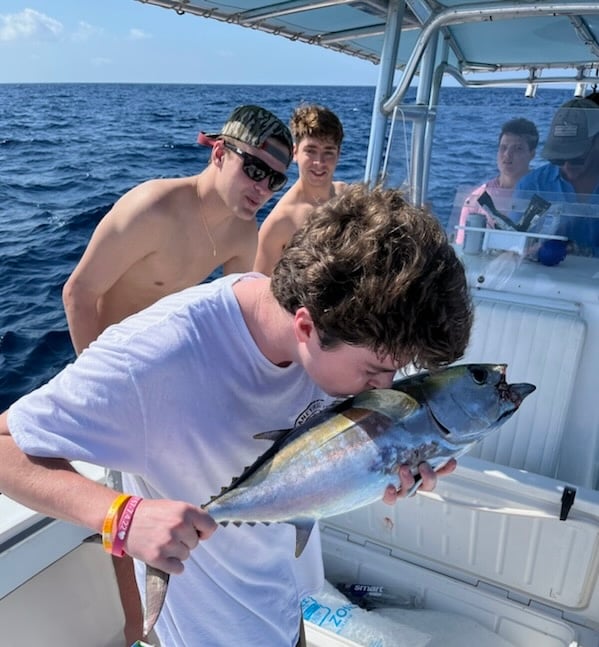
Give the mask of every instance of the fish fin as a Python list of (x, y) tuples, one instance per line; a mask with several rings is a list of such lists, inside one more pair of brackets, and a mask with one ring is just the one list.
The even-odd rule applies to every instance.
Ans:
[[(162, 609), (168, 588), (169, 574), (146, 564), (146, 601), (143, 624), (143, 638), (147, 638), (154, 626)], [(83, 539), (83, 543), (97, 543), (102, 544), (102, 537), (98, 532)]]
[(288, 522), (296, 527), (296, 542), (295, 557), (299, 558), (303, 552), (313, 529), (315, 522), (312, 518), (309, 520), (297, 520)]
[(260, 458), (264, 461), (273, 456), (285, 447), (304, 434), (308, 430), (318, 427), (323, 423), (327, 423), (336, 414), (341, 414), (352, 406), (353, 398), (349, 398), (323, 409), (312, 415), (303, 423), (293, 428), (266, 432), (255, 435), (253, 438), (274, 440), (273, 444)]
[[(297, 559), (300, 556), (305, 548), (315, 524), (315, 520), (311, 519), (294, 520), (287, 522), (294, 526), (296, 530), (296, 544), (295, 555)], [(227, 527), (230, 524), (239, 527), (243, 525), (248, 526), (264, 525), (268, 527), (272, 523), (265, 521), (256, 522), (246, 521), (242, 522), (238, 521), (223, 521), (218, 523), (223, 527)]]
[(143, 632), (143, 637), (146, 638), (153, 628), (161, 612), (166, 596), (170, 574), (146, 564), (146, 580), (145, 584), (146, 588), (146, 601), (144, 613)]
[(293, 430), (290, 429), (284, 429), (280, 430), (273, 430), (259, 433), (254, 435), (253, 438), (260, 440), (268, 440), (276, 442)]
[(246, 526), (266, 525), (267, 526), (272, 524), (268, 521), (246, 521), (228, 520), (218, 521), (219, 526), (226, 527), (230, 524), (237, 527)]
[(416, 399), (406, 393), (392, 389), (374, 389), (361, 393), (355, 397), (353, 403), (353, 407), (373, 410), (383, 414), (391, 418), (404, 418), (414, 413), (421, 406)]
[[(208, 509), (211, 504), (221, 498), (221, 497), (237, 487), (241, 480), (245, 480), (245, 476), (246, 472), (245, 472), (239, 477), (234, 477), (231, 482), (228, 486), (223, 486), (218, 494), (212, 495), (208, 501), (200, 506), (203, 509)], [(246, 471), (249, 469), (246, 467)]]
[[(437, 471), (447, 464), (449, 458), (445, 457), (431, 457), (427, 459), (427, 461), (434, 471)], [(419, 489), (422, 483), (422, 475), (417, 471), (414, 474), (414, 483), (405, 496), (409, 497), (413, 497)], [(452, 454), (453, 458), (457, 458), (471, 447), (467, 446), (457, 454)], [(416, 470), (419, 468), (415, 467), (414, 469)]]
[(422, 477), (419, 473), (414, 476), (414, 483), (410, 489), (408, 491), (406, 496), (409, 497), (413, 497), (416, 493), (420, 487), (422, 483)]
[(237, 488), (257, 472), (280, 451), (307, 432), (310, 432), (319, 444), (323, 445), (335, 437), (354, 427), (355, 421), (348, 413), (349, 409), (359, 408), (379, 412), (390, 418), (400, 418), (407, 417), (420, 407), (419, 403), (413, 398), (405, 393), (391, 389), (377, 389), (365, 392), (327, 409), (323, 410), (303, 424), (288, 430), (277, 430), (256, 434), (254, 438), (265, 440), (274, 440), (273, 444), (250, 466), (245, 468), (242, 474), (238, 477), (234, 478), (228, 486), (224, 486), (218, 494), (211, 497), (209, 501), (200, 507), (210, 512), (210, 505), (227, 493)]
[(239, 477), (234, 477), (231, 482), (228, 486), (222, 486), (219, 493), (211, 496), (208, 502), (201, 504), (201, 508), (204, 509), (217, 499), (218, 499), (225, 494), (237, 484)]
[(236, 488), (255, 472), (276, 453), (287, 438), (296, 431), (293, 429), (285, 429), (281, 430), (274, 430), (256, 434), (252, 437), (259, 440), (270, 440), (275, 442), (261, 455), (260, 455), (252, 465), (245, 467), (241, 475), (233, 478), (228, 486), (223, 486), (218, 494), (212, 496), (209, 501), (201, 506), (205, 510), (208, 506), (228, 492)]
[[(325, 422), (336, 413), (340, 413), (351, 406), (352, 399), (350, 398), (324, 409), (312, 416), (305, 422), (293, 428), (267, 431), (256, 434), (252, 437), (258, 440), (270, 440), (274, 443), (262, 454), (256, 460), (253, 464), (245, 468), (241, 475), (232, 479), (231, 483), (227, 486), (223, 486), (219, 493), (211, 497), (209, 501), (202, 505), (202, 509), (208, 509), (211, 504), (228, 492), (236, 488), (257, 471), (287, 445), (300, 436), (307, 430), (315, 427)], [(340, 432), (336, 429), (331, 435), (335, 435)]]

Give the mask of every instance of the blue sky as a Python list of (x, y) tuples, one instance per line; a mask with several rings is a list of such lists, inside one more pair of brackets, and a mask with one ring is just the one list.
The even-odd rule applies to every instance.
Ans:
[(178, 16), (174, 11), (143, 4), (135, 0), (32, 0), (25, 2), (2, 0), (0, 6), (0, 83), (45, 82), (126, 82), (369, 85), (375, 85), (379, 68), (368, 62), (252, 30), (189, 15)]

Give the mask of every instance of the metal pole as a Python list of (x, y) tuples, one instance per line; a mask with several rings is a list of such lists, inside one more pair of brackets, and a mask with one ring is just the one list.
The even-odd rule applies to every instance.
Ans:
[(388, 98), (392, 90), (402, 24), (405, 8), (405, 0), (390, 0), (388, 8), (384, 39), (381, 57), (380, 70), (374, 97), (369, 144), (366, 163), (364, 181), (371, 186), (375, 185), (379, 179), (388, 120), (389, 116), (382, 111), (382, 106)]

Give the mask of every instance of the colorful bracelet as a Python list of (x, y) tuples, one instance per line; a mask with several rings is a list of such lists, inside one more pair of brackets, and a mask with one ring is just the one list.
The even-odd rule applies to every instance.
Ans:
[(125, 553), (123, 548), (125, 540), (129, 531), (133, 516), (139, 504), (143, 500), (141, 497), (131, 496), (128, 500), (121, 515), (119, 516), (117, 530), (113, 538), (111, 554), (115, 556), (122, 557)]
[(105, 517), (102, 528), (102, 543), (105, 551), (112, 554), (113, 532), (115, 521), (120, 510), (124, 503), (130, 499), (131, 495), (119, 494), (112, 502)]

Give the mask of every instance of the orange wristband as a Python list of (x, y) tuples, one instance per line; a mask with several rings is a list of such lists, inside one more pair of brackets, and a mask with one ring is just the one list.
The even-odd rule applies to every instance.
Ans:
[(105, 551), (112, 554), (112, 548), (115, 522), (121, 508), (124, 504), (131, 496), (126, 494), (119, 494), (112, 502), (105, 517), (102, 528), (102, 543)]

